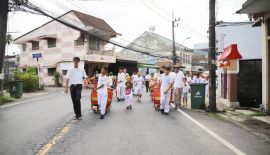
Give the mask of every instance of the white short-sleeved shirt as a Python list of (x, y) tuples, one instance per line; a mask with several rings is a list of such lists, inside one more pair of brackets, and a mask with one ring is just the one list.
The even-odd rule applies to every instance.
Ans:
[(144, 81), (143, 77), (137, 77), (135, 80), (135, 84), (138, 85), (142, 85)]
[(161, 82), (161, 86), (160, 90), (162, 94), (165, 90), (166, 89), (170, 86), (169, 85), (173, 83), (173, 77), (169, 74), (170, 75), (165, 75), (165, 73), (161, 75), (161, 80), (162, 84)]
[(185, 77), (182, 71), (177, 72), (179, 73), (174, 73), (174, 77), (173, 75), (174, 79), (174, 88), (183, 88), (183, 78), (185, 78)]
[(123, 81), (118, 84), (120, 86), (124, 86), (126, 82), (126, 77), (125, 73), (118, 73), (117, 81), (120, 82), (118, 81)]
[(132, 80), (135, 81), (135, 80), (138, 76), (139, 75), (133, 74), (132, 76)]
[(183, 93), (189, 92), (190, 86), (187, 81), (185, 84), (184, 82), (183, 89)]
[(151, 77), (148, 73), (145, 77), (145, 81), (149, 81), (151, 78)]
[(195, 75), (192, 80), (192, 83), (200, 83), (200, 81)]
[(84, 69), (77, 68), (73, 68), (69, 70), (68, 69), (67, 76), (66, 76), (68, 80), (69, 78), (69, 86), (73, 84), (83, 84), (83, 78), (87, 78), (87, 76)]
[(108, 83), (109, 81), (107, 76), (106, 75), (104, 76), (100, 75), (98, 78), (98, 83), (97, 87), (99, 87), (103, 84), (105, 85), (101, 88), (96, 91), (99, 93), (107, 93), (107, 89)]

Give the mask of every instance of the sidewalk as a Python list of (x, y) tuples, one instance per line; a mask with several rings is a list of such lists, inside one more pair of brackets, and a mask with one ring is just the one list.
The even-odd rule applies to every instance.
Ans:
[[(25, 93), (23, 93), (22, 97), (18, 99), (14, 99), (16, 100), (13, 102), (6, 103), (3, 105), (12, 104), (18, 102), (24, 101), (30, 99), (31, 99), (45, 95), (51, 93), (58, 91), (62, 91), (64, 89), (61, 87), (45, 87), (45, 89), (40, 91)], [(5, 97), (6, 96), (10, 96), (10, 95), (8, 92), (4, 92)]]
[[(225, 106), (220, 100), (221, 99), (217, 97), (217, 109), (218, 113), (210, 114), (212, 116), (220, 119), (234, 124), (246, 130), (251, 132), (256, 135), (258, 135), (264, 138), (269, 141), (270, 141), (270, 116), (268, 116), (264, 113), (257, 110), (253, 108), (230, 108)], [(188, 100), (188, 104), (187, 109), (191, 109), (191, 102), (190, 95), (189, 93)], [(207, 96), (205, 99), (205, 104), (207, 108), (209, 105), (209, 99)], [(209, 114), (205, 112), (201, 110), (194, 110), (199, 112), (203, 112), (207, 115)]]

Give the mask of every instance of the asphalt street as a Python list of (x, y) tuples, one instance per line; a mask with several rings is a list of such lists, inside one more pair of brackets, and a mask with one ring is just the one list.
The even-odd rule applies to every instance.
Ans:
[[(168, 116), (164, 115), (154, 110), (148, 94), (144, 94), (142, 103), (137, 103), (134, 98), (133, 110), (126, 110), (123, 102), (113, 102), (111, 111), (104, 120), (100, 120), (98, 115), (88, 110), (89, 106), (89, 90), (85, 90), (82, 97), (83, 116), (83, 120), (79, 121), (71, 121), (73, 114), (72, 106), (70, 97), (60, 92), (45, 95), (44, 98), (5, 108), (0, 109), (0, 154), (6, 155), (29, 154), (35, 154), (66, 126), (69, 125), (70, 129), (48, 149), (46, 153), (52, 155), (57, 155), (62, 154), (69, 155), (109, 155), (134, 155), (140, 154), (147, 155), (182, 154), (207, 155), (211, 154), (226, 155), (235, 154), (235, 150), (229, 148), (224, 144), (208, 133), (181, 113), (172, 109)], [(184, 110), (185, 113), (193, 118), (224, 139), (236, 148), (247, 154), (266, 155), (270, 154), (270, 142), (261, 137), (236, 126), (230, 123), (190, 110)]]

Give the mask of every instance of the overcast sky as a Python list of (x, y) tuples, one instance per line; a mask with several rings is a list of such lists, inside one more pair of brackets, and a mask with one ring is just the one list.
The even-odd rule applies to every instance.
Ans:
[[(208, 16), (210, 15), (208, 10), (209, 0), (45, 0), (29, 0), (33, 3), (52, 12), (54, 16), (58, 16), (72, 9), (80, 11), (103, 19), (115, 30), (122, 35), (115, 39), (116, 41), (127, 44), (124, 40), (131, 42), (133, 40), (145, 31), (151, 26), (155, 26), (155, 33), (159, 34), (170, 39), (172, 38), (171, 22), (172, 16), (172, 11), (173, 9), (175, 18), (180, 18), (179, 25), (175, 30), (176, 42), (180, 43), (192, 48), (195, 43), (207, 42)], [(8, 31), (11, 32), (17, 32), (12, 34), (14, 38), (15, 38), (37, 27), (50, 20), (51, 19), (38, 15), (19, 12), (12, 12), (9, 14)], [(227, 21), (248, 21), (247, 15), (239, 15), (234, 13), (243, 6), (241, 5), (247, 0), (217, 0), (217, 20)], [(18, 52), (18, 49), (14, 46), (8, 47), (8, 53)], [(189, 36), (191, 39), (186, 40)]]

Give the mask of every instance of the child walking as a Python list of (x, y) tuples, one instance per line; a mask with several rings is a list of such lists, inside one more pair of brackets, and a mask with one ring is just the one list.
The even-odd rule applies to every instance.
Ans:
[(183, 85), (183, 95), (182, 93), (183, 99), (183, 106), (187, 106), (187, 100), (190, 87), (188, 83), (186, 78), (184, 78)]
[(133, 85), (131, 81), (131, 77), (128, 76), (127, 78), (127, 82), (124, 84), (126, 85), (125, 90), (125, 94), (126, 108), (127, 109), (131, 110), (132, 108), (131, 103), (132, 105), (132, 95), (133, 95), (132, 93)]
[(142, 76), (141, 77), (141, 73), (138, 73), (138, 77), (135, 79), (135, 83), (136, 87), (135, 85), (135, 90), (137, 94), (137, 102), (141, 102), (142, 92), (143, 94), (143, 88), (145, 84), (144, 85), (144, 80)]

